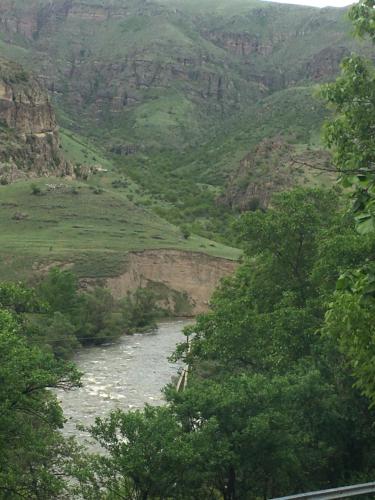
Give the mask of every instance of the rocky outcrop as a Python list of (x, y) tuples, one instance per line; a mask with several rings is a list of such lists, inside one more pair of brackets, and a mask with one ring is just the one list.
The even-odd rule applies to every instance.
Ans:
[(276, 137), (271, 139), (266, 139), (261, 142), (255, 147), (240, 161), (239, 168), (231, 178), (226, 191), (219, 201), (235, 209), (242, 211), (248, 210), (263, 209), (267, 207), (274, 192), (286, 189), (292, 185), (293, 179), (288, 165), (291, 159), (291, 155), (293, 148), (280, 137)]
[[(14, 0), (2, 0), (0, 6), (0, 28), (10, 36), (19, 35), (29, 40), (37, 40), (41, 34), (48, 34), (59, 28), (61, 24), (68, 20), (100, 23), (110, 20), (126, 19), (131, 13), (138, 12), (143, 12), (147, 0), (141, 0), (119, 3), (97, 1), (81, 0), (28, 0), (21, 6)], [(156, 15), (163, 11), (164, 8), (156, 4), (148, 6), (148, 15)]]
[(301, 78), (305, 78), (307, 80), (319, 81), (329, 79), (337, 75), (339, 72), (340, 65), (344, 57), (351, 55), (349, 49), (345, 47), (327, 47), (316, 54), (308, 61), (302, 65), (301, 74)]
[(46, 93), (35, 79), (28, 74), (18, 65), (0, 58), (0, 179), (2, 183), (10, 182), (21, 176), (62, 175), (72, 174), (71, 165), (65, 161), (60, 151), (58, 130), (54, 113)]
[(163, 306), (169, 309), (176, 314), (196, 315), (207, 310), (212, 293), (222, 278), (233, 273), (237, 266), (236, 262), (220, 258), (211, 257), (205, 254), (171, 250), (146, 250), (148, 251), (130, 253), (128, 257), (128, 263), (126, 271), (121, 275), (107, 280), (107, 284), (116, 298), (125, 297), (127, 293), (135, 290), (140, 287), (150, 287), (158, 292)]
[[(241, 161), (237, 170), (230, 179), (225, 192), (217, 201), (234, 209), (241, 211), (264, 209), (269, 205), (274, 194), (305, 183), (312, 185), (330, 182), (331, 159), (329, 153), (323, 150), (308, 148), (304, 151), (296, 150), (295, 145), (289, 143), (282, 137), (274, 137), (262, 141), (249, 152)], [(324, 175), (324, 181), (317, 177)]]
[(203, 33), (204, 37), (220, 47), (238, 56), (245, 57), (255, 54), (259, 54), (265, 56), (269, 55), (273, 50), (275, 42), (271, 39), (263, 40), (258, 35), (254, 35), (247, 33), (216, 32), (208, 31)]

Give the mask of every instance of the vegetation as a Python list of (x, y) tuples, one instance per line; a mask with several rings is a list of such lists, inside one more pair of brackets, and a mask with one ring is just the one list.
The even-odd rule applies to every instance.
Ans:
[(69, 358), (79, 346), (97, 345), (114, 341), (121, 335), (154, 328), (156, 318), (168, 315), (168, 311), (164, 311), (157, 306), (157, 295), (148, 289), (138, 289), (132, 294), (128, 294), (127, 298), (120, 301), (115, 300), (108, 289), (97, 286), (83, 292), (79, 290), (79, 284), (75, 275), (69, 271), (52, 268), (47, 275), (31, 290), (25, 289), (25, 294), (30, 293), (43, 307), (36, 313), (27, 315), (26, 322), (33, 333), (33, 341), (53, 352), (57, 358)]
[[(319, 129), (327, 112), (323, 104), (313, 98), (315, 84), (332, 79), (336, 74), (341, 57), (359, 45), (347, 35), (350, 28), (344, 11), (337, 9), (320, 10), (301, 6), (278, 5), (251, 0), (221, 1), (203, 0), (154, 2), (128, 1), (125, 15), (120, 1), (104, 0), (100, 2), (86, 2), (81, 14), (57, 15), (56, 25), (47, 2), (37, 2), (29, 9), (20, 2), (11, 2), (19, 18), (34, 16), (38, 20), (36, 32), (16, 35), (4, 27), (0, 31), (0, 45), (3, 53), (57, 83), (52, 95), (63, 130), (63, 149), (66, 157), (78, 164), (76, 172), (84, 166), (98, 164), (110, 171), (115, 162), (116, 176), (108, 175), (108, 186), (124, 177), (141, 192), (128, 188), (127, 198), (150, 208), (174, 225), (187, 224), (191, 233), (222, 242), (231, 242), (234, 237), (225, 229), (232, 213), (231, 206), (217, 203), (233, 178), (237, 178), (240, 160), (266, 138), (280, 137), (293, 144), (292, 156), (311, 147), (312, 152), (321, 149)], [(321, 185), (328, 181), (318, 171), (302, 169), (289, 171), (289, 162), (284, 162), (291, 185)], [(271, 191), (281, 191), (277, 169), (268, 169), (265, 162), (253, 174), (272, 185)], [(371, 55), (368, 44), (359, 49)], [(46, 69), (45, 60), (52, 61)], [(95, 18), (95, 30), (91, 24)]]
[(1, 284), (0, 289), (0, 410), (0, 498), (14, 499), (26, 497), (31, 499), (48, 498), (55, 498), (66, 491), (65, 477), (63, 473), (64, 465), (70, 460), (72, 445), (62, 439), (59, 429), (63, 426), (64, 420), (61, 409), (54, 395), (49, 389), (57, 388), (70, 389), (80, 385), (80, 375), (74, 366), (56, 359), (53, 355), (35, 345), (32, 330), (25, 324), (19, 311), (34, 312), (38, 307), (31, 292), (21, 286)]
[[(184, 392), (178, 394), (172, 386), (166, 389), (167, 407), (146, 409), (132, 413), (114, 412), (91, 427), (91, 435), (108, 450), (106, 455), (88, 455), (74, 451), (70, 464), (60, 465), (77, 479), (72, 496), (81, 495), (85, 498), (105, 498), (111, 494), (124, 498), (257, 498), (369, 479), (374, 472), (373, 449), (374, 444), (373, 413), (368, 407), (368, 402), (353, 385), (351, 371), (331, 334), (319, 333), (325, 326), (325, 313), (334, 293), (337, 278), (345, 269), (365, 263), (375, 248), (374, 234), (363, 236), (356, 232), (353, 216), (346, 215), (343, 220), (341, 196), (333, 191), (299, 190), (277, 196), (268, 211), (244, 214), (236, 227), (247, 258), (233, 278), (227, 279), (215, 294), (211, 312), (198, 318), (197, 323), (187, 332), (191, 338), (190, 351), (182, 344), (176, 354), (190, 364), (189, 386)], [(43, 346), (49, 339), (41, 341), (35, 328), (29, 328), (28, 318), (43, 315), (52, 316), (68, 331), (66, 324), (90, 310), (97, 324), (105, 325), (102, 312), (108, 313), (108, 295), (100, 291), (92, 292), (90, 299), (79, 301), (76, 293), (74, 277), (67, 271), (52, 270), (47, 279), (32, 291), (15, 285), (2, 287), (1, 303), (5, 315), (20, 325), (27, 360), (35, 340)], [(130, 319), (129, 305), (149, 308), (149, 294), (143, 293), (124, 304), (123, 317)], [(50, 356), (38, 348), (40, 356)], [(34, 491), (26, 484), (24, 492)]]
[[(102, 189), (100, 196), (95, 194), (96, 178), (90, 183), (49, 178), (36, 180), (32, 183), (38, 191), (38, 196), (32, 196), (29, 181), (20, 181), (11, 185), (0, 186), (1, 193), (0, 236), (0, 277), (4, 280), (24, 280), (34, 274), (36, 270), (44, 269), (59, 263), (73, 265), (72, 270), (80, 277), (104, 278), (120, 274), (127, 266), (127, 252), (148, 249), (175, 249), (200, 252), (236, 260), (241, 255), (237, 249), (194, 235), (188, 239), (184, 239), (179, 228), (156, 215), (151, 209), (140, 206), (141, 195), (135, 192), (133, 201), (129, 201), (129, 193), (134, 193), (133, 183), (125, 191), (111, 187), (111, 178), (97, 182)], [(21, 213), (27, 215), (21, 220), (14, 220), (15, 213)]]
[[(374, 150), (375, 82), (373, 65), (356, 56), (344, 60), (341, 78), (321, 90), (335, 113), (325, 129), (325, 139), (332, 152), (342, 187), (323, 189), (300, 187), (274, 196), (269, 207), (240, 215), (230, 235), (236, 234), (244, 254), (242, 266), (215, 291), (209, 312), (198, 317), (195, 325), (186, 330), (187, 341), (178, 347), (173, 357), (189, 365), (189, 384), (181, 393), (171, 384), (164, 390), (168, 405), (127, 413), (117, 410), (98, 420), (88, 431), (106, 453), (92, 454), (63, 439), (57, 430), (63, 426), (63, 414), (50, 388), (71, 389), (80, 385), (80, 375), (72, 364), (63, 361), (81, 344), (108, 342), (125, 330), (149, 328), (157, 316), (156, 298), (150, 290), (139, 290), (118, 304), (105, 288), (93, 288), (79, 294), (76, 274), (55, 268), (31, 289), (20, 284), (1, 284), (0, 294), (0, 499), (35, 498), (140, 499), (144, 500), (171, 499), (254, 500), (373, 479), (375, 471), (375, 381), (375, 302), (375, 195)], [(47, 241), (58, 247), (58, 255), (96, 249), (100, 260), (105, 253), (122, 252), (124, 243), (116, 243), (119, 222), (127, 233), (141, 225), (150, 237), (156, 225), (169, 239), (159, 246), (167, 248), (178, 239), (181, 249), (206, 242), (192, 235), (183, 210), (177, 216), (180, 230), (128, 200), (131, 183), (123, 182), (123, 173), (116, 183), (111, 175), (102, 182), (74, 183), (75, 191), (41, 189), (33, 197), (28, 183), (1, 187), (4, 222), (15, 207), (34, 217), (17, 217), (18, 241), (5, 222), (0, 241), (7, 252), (22, 247), (25, 255), (40, 247), (47, 253)], [(375, 38), (374, 0), (362, 0), (350, 13), (358, 34)], [(204, 217), (221, 213), (214, 203), (215, 186), (203, 183), (197, 197)], [(176, 118), (167, 118), (159, 102), (149, 104), (154, 111), (151, 138), (159, 126), (172, 127)], [(165, 39), (176, 34), (177, 45), (189, 40), (187, 26), (181, 31), (161, 17), (156, 24), (165, 28)], [(143, 29), (151, 29), (148, 18), (120, 25), (126, 36), (143, 36)], [(87, 225), (73, 244), (73, 229), (81, 229), (70, 222), (79, 218)], [(216, 23), (226, 23), (227, 10), (218, 1)], [(160, 163), (150, 184), (163, 178)], [(173, 156), (164, 168), (173, 179)], [(137, 234), (128, 246), (136, 249), (142, 238)], [(46, 208), (50, 217), (60, 214), (47, 229)], [(141, 108), (137, 124), (150, 118)], [(168, 199), (160, 200), (159, 211), (168, 209)], [(233, 30), (240, 29), (242, 22), (231, 19)], [(187, 4), (193, 13), (198, 6), (194, 0)], [(122, 214), (118, 220), (111, 219), (114, 210)], [(215, 252), (234, 251), (221, 245)], [(191, 194), (193, 182), (186, 182), (189, 189), (185, 199)], [(203, 197), (213, 194), (206, 207)], [(81, 148), (84, 158), (93, 153)], [(85, 208), (82, 192), (91, 205)], [(98, 29), (99, 40), (107, 35)], [(125, 222), (124, 212), (133, 216)], [(69, 196), (69, 210), (63, 201)], [(303, 129), (298, 138), (306, 140)]]
[[(339, 483), (370, 479), (374, 472), (373, 410), (367, 408), (374, 400), (373, 336), (374, 296), (373, 260), (375, 240), (373, 221), (373, 113), (366, 113), (373, 105), (373, 73), (362, 60), (353, 57), (344, 63), (342, 78), (324, 90), (326, 96), (336, 107), (339, 114), (327, 128), (327, 142), (335, 148), (334, 157), (345, 187), (354, 186), (352, 211), (345, 213), (345, 197), (339, 193), (301, 189), (277, 196), (267, 211), (244, 214), (236, 224), (247, 258), (234, 277), (226, 280), (214, 296), (211, 312), (198, 318), (196, 325), (187, 331), (192, 341), (179, 347), (177, 355), (190, 365), (190, 386), (181, 394), (167, 387), (168, 407), (129, 414), (115, 412), (106, 419), (99, 419), (90, 433), (107, 448), (108, 455), (86, 462), (92, 475), (77, 474), (87, 496), (101, 488), (121, 497), (158, 498), (265, 498), (297, 491), (332, 486)], [(373, 18), (374, 0), (365, 0), (351, 12), (360, 33), (373, 31), (366, 14)], [(147, 451), (142, 439), (147, 436)]]
[[(335, 163), (340, 173), (341, 182), (345, 187), (352, 188), (352, 211), (355, 217), (356, 227), (365, 242), (375, 234), (375, 148), (373, 132), (375, 125), (375, 69), (373, 64), (357, 56), (353, 56), (343, 62), (342, 75), (335, 83), (326, 87), (323, 92), (328, 102), (332, 104), (336, 111), (336, 119), (326, 127), (326, 139), (329, 146), (333, 147)], [(375, 273), (373, 253), (366, 262), (359, 266), (354, 263), (346, 272), (341, 275), (327, 317), (326, 332), (337, 340), (341, 350), (346, 356), (356, 377), (358, 387), (369, 397), (373, 405), (375, 400), (375, 372), (373, 367), (374, 351), (374, 321)], [(366, 0), (361, 2), (352, 9), (350, 16), (354, 23), (357, 33), (361, 36), (367, 35), (374, 43), (375, 39), (375, 4), (373, 0)]]
[(226, 280), (213, 297), (211, 313), (200, 316), (196, 324), (187, 331), (191, 341), (189, 350), (182, 344), (176, 355), (189, 363), (190, 376), (187, 390), (178, 394), (172, 386), (166, 389), (168, 407), (127, 414), (117, 411), (106, 418), (98, 420), (90, 432), (109, 452), (105, 457), (92, 457), (80, 463), (76, 473), (87, 498), (93, 497), (95, 491), (110, 491), (122, 498), (221, 498), (228, 499), (269, 497), (370, 479), (374, 471), (374, 413), (367, 408), (369, 403), (354, 386), (351, 371), (332, 336), (320, 333), (325, 327), (325, 313), (334, 293), (336, 281), (341, 272), (352, 265), (365, 262), (375, 249), (374, 236), (364, 238), (356, 233), (353, 217), (346, 215), (343, 220), (341, 196), (333, 191), (298, 190), (275, 197), (271, 210), (244, 214), (236, 226), (247, 258), (234, 277)]

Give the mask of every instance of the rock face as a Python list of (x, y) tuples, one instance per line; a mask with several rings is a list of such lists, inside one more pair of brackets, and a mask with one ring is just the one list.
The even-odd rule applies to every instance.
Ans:
[(302, 74), (304, 74), (306, 79), (317, 81), (328, 78), (333, 77), (338, 74), (341, 62), (345, 56), (346, 57), (350, 55), (350, 51), (345, 47), (327, 47), (314, 56), (306, 63), (302, 69)]
[(46, 93), (35, 79), (29, 75), (18, 65), (0, 58), (0, 179), (2, 183), (10, 182), (22, 176), (65, 175), (73, 173), (71, 167), (64, 159), (60, 151), (58, 130), (54, 113)]
[(198, 253), (186, 252), (174, 250), (149, 250), (129, 254), (127, 270), (120, 276), (108, 279), (107, 284), (116, 298), (121, 298), (140, 287), (149, 287), (163, 296), (161, 303), (170, 309), (174, 314), (189, 315), (195, 315), (207, 311), (210, 299), (213, 292), (222, 278), (233, 273), (237, 266), (235, 262)]
[(271, 54), (275, 47), (281, 40), (270, 38), (266, 40), (262, 40), (259, 35), (246, 33), (216, 32), (211, 32), (209, 31), (202, 34), (215, 44), (236, 55), (247, 59), (254, 54), (265, 56)]
[(317, 176), (325, 175), (324, 179), (330, 179), (330, 175), (325, 172), (324, 168), (330, 168), (330, 157), (328, 152), (319, 149), (301, 152), (296, 151), (295, 146), (289, 143), (279, 136), (263, 140), (255, 147), (241, 160), (238, 168), (231, 178), (224, 194), (218, 201), (236, 210), (243, 211), (267, 208), (274, 194), (308, 182), (310, 185), (321, 184)]
[(230, 180), (226, 191), (220, 202), (242, 211), (267, 207), (274, 192), (286, 189), (292, 185), (293, 181), (289, 166), (293, 149), (291, 145), (287, 143), (280, 137), (275, 137), (270, 139), (266, 139), (261, 142), (246, 155), (240, 162), (238, 169)]

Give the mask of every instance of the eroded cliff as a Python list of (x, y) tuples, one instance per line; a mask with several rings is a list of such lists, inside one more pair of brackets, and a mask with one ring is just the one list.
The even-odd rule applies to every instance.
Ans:
[(140, 287), (148, 287), (154, 290), (159, 297), (162, 305), (170, 309), (172, 313), (179, 315), (196, 315), (207, 310), (213, 292), (222, 278), (233, 273), (237, 266), (236, 262), (199, 253), (173, 250), (148, 250), (146, 251), (129, 253), (127, 270), (117, 277), (109, 278), (106, 283), (116, 298), (120, 298)]
[(0, 57), (0, 181), (4, 184), (23, 176), (62, 175), (71, 174), (71, 166), (64, 159), (60, 149), (58, 130), (54, 113), (47, 94), (35, 78), (24, 71), (21, 66)]

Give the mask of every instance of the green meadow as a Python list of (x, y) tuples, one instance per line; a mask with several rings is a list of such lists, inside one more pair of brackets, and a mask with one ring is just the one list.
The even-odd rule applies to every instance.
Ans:
[(70, 263), (79, 275), (87, 277), (104, 277), (118, 274), (121, 267), (125, 265), (127, 252), (160, 248), (203, 252), (214, 256), (235, 259), (239, 257), (240, 251), (194, 235), (185, 240), (180, 229), (157, 216), (151, 211), (128, 200), (126, 194), (77, 181), (58, 178), (44, 178), (31, 181), (22, 181), (9, 185), (0, 187), (0, 253), (1, 257), (0, 272), (1, 279), (18, 279), (32, 275), (34, 271), (58, 263)]

